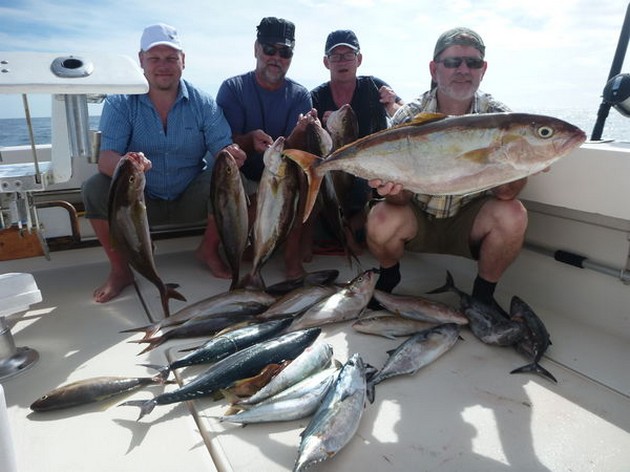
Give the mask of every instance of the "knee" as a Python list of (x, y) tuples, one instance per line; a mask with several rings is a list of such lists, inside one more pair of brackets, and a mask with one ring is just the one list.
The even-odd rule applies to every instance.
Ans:
[(389, 240), (394, 235), (400, 233), (411, 220), (415, 221), (409, 213), (409, 210), (404, 206), (392, 205), (385, 202), (377, 203), (369, 212), (366, 221), (366, 237), (374, 243), (384, 242)]
[(514, 199), (512, 200), (500, 201), (500, 211), (498, 217), (499, 222), (511, 233), (517, 235), (524, 235), (527, 229), (528, 221), (528, 215), (527, 210), (520, 200)]
[(87, 218), (107, 218), (107, 212), (109, 188), (111, 183), (111, 178), (99, 172), (93, 175), (83, 182), (81, 190), (82, 199), (84, 204)]

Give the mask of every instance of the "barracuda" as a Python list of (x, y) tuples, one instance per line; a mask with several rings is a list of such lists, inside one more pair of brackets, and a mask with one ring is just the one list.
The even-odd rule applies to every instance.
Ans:
[(410, 123), (401, 125), (366, 136), (335, 151), (324, 160), (298, 150), (285, 150), (283, 154), (297, 162), (307, 174), (309, 190), (304, 219), (308, 217), (324, 176), (328, 171), (341, 170), (366, 179), (378, 179), (402, 184), (404, 188), (417, 193), (440, 195), (466, 194), (484, 190), (540, 172), (583, 143), (587, 137), (582, 130), (564, 121), (549, 116), (518, 113), (491, 113), (448, 117), (440, 114), (420, 114)]

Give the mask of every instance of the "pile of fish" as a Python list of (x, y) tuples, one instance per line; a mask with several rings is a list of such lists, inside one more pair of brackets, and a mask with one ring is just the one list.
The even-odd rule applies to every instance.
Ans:
[[(218, 320), (212, 336), (204, 343), (183, 353), (180, 357), (165, 366), (146, 365), (159, 373), (152, 377), (100, 377), (72, 383), (50, 391), (30, 406), (36, 412), (56, 410), (108, 400), (128, 394), (146, 386), (167, 384), (170, 372), (195, 366), (198, 372), (177, 388), (168, 389), (145, 400), (128, 400), (120, 405), (140, 407), (139, 420), (158, 406), (205, 398), (224, 398), (229, 408), (213, 418), (220, 422), (242, 424), (291, 421), (311, 417), (301, 435), (293, 471), (303, 471), (314, 464), (332, 458), (352, 440), (370, 403), (375, 402), (377, 385), (391, 378), (415, 374), (450, 351), (460, 338), (461, 330), (467, 327), (483, 342), (501, 346), (513, 346), (531, 362), (511, 372), (535, 372), (555, 382), (554, 377), (540, 365), (540, 360), (550, 343), (549, 335), (542, 322), (522, 299), (513, 296), (509, 314), (481, 304), (457, 288), (448, 272), (446, 285), (431, 292), (454, 291), (460, 298), (460, 308), (420, 296), (392, 294), (374, 289), (377, 270), (368, 269), (345, 284), (334, 284), (339, 271), (321, 271), (270, 286), (272, 294), (259, 290), (235, 289), (196, 302), (157, 323), (128, 331), (145, 331), (145, 340), (152, 346), (177, 338), (167, 334), (186, 325), (198, 326)], [(343, 364), (336, 359), (331, 345), (319, 339), (323, 325), (350, 321), (356, 331), (396, 339), (403, 336), (407, 338), (389, 352), (379, 369), (367, 364), (359, 353), (351, 354)], [(384, 308), (377, 311), (366, 308), (372, 298)], [(194, 337), (208, 335), (192, 331)]]

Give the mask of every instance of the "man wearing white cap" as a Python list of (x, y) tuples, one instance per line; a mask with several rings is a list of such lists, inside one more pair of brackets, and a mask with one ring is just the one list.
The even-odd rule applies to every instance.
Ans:
[(133, 274), (123, 256), (112, 248), (109, 241), (109, 227), (107, 219), (107, 198), (112, 175), (119, 160), (128, 152), (143, 153), (129, 155), (146, 174), (145, 198), (150, 225), (195, 223), (207, 218), (206, 230), (195, 256), (206, 264), (215, 277), (230, 278), (231, 274), (219, 253), (219, 238), (210, 198), (211, 159), (225, 148), (241, 166), (247, 155), (232, 141), (230, 128), (221, 110), (212, 97), (181, 78), (185, 64), (185, 56), (176, 29), (166, 24), (155, 24), (145, 28), (141, 39), (139, 61), (149, 85), (149, 93), (142, 95), (113, 95), (106, 98), (100, 121), (102, 136), (98, 173), (85, 182), (82, 190), (86, 213), (110, 262), (111, 268), (107, 281), (94, 291), (94, 300), (102, 303), (112, 299), (133, 282)]

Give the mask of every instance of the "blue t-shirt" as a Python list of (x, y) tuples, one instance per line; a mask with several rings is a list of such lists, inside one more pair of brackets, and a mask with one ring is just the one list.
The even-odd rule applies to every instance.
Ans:
[(193, 86), (187, 81), (181, 80), (177, 99), (167, 116), (167, 125), (165, 130), (159, 115), (147, 94), (139, 95), (110, 95), (105, 101), (100, 121), (100, 129), (102, 133), (101, 149), (114, 151), (124, 155), (128, 152), (142, 152), (152, 163), (152, 168), (146, 172), (146, 184), (145, 191), (149, 197), (170, 200), (175, 200), (207, 165), (211, 166), (215, 155), (226, 146), (232, 143), (230, 128), (221, 110), (211, 96)]
[[(283, 86), (277, 90), (271, 91), (264, 89), (257, 84), (254, 71), (227, 79), (221, 85), (217, 94), (217, 102), (222, 109), (229, 124), (234, 134), (244, 134), (260, 128), (275, 140), (281, 136), (288, 137), (294, 129), (300, 114), (306, 114), (312, 107), (311, 96), (306, 88), (290, 79), (285, 78)], [(249, 155), (240, 170), (248, 179), (256, 181), (260, 180), (264, 167), (263, 154)]]

